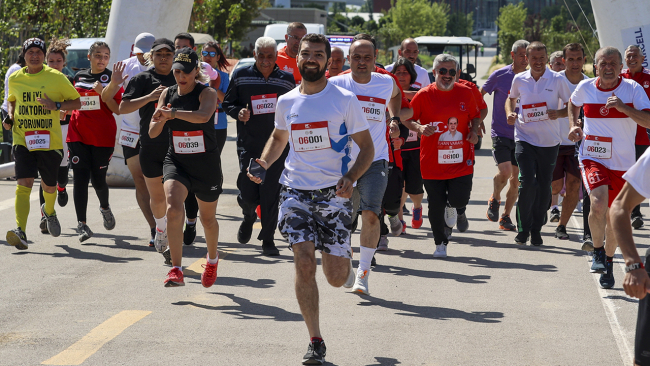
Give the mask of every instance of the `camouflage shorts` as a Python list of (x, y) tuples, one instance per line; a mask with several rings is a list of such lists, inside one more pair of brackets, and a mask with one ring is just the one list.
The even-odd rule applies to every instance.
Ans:
[(296, 190), (283, 185), (280, 194), (278, 227), (284, 238), (288, 239), (290, 247), (295, 244), (309, 241), (314, 243), (317, 250), (339, 257), (351, 258), (352, 203), (350, 199), (338, 197), (335, 193), (335, 189), (326, 189), (310, 191)]

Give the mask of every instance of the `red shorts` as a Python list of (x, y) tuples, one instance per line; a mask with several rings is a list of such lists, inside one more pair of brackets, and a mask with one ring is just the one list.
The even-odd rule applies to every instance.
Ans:
[(609, 186), (608, 197), (608, 207), (612, 207), (610, 206), (626, 182), (623, 178), (624, 171), (611, 170), (601, 164), (591, 160), (583, 160), (581, 168), (582, 179), (588, 193), (598, 187), (605, 185)]

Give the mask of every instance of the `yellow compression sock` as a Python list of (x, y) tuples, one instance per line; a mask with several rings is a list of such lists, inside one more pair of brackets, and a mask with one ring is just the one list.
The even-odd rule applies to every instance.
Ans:
[(16, 218), (16, 222), (18, 226), (24, 231), (26, 231), (26, 224), (30, 209), (30, 200), (31, 188), (25, 187), (26, 186), (17, 185), (16, 192), (15, 206)]
[(44, 191), (43, 190), (43, 194), (45, 202), (45, 212), (48, 216), (53, 214), (55, 213), (55, 209), (54, 208), (57, 195), (56, 191), (53, 193), (48, 193)]

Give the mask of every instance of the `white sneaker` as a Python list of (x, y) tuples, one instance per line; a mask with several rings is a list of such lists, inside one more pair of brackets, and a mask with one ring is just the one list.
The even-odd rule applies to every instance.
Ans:
[(436, 248), (434, 254), (433, 252), (433, 257), (436, 258), (446, 258), (447, 256), (447, 245), (441, 244), (440, 245), (436, 245)]
[(457, 221), (457, 213), (456, 209), (447, 205), (445, 208), (445, 212), (444, 216), (446, 225), (451, 228), (452, 228), (456, 225)]
[(156, 235), (155, 233), (154, 243), (156, 250), (160, 253), (162, 253), (167, 249), (168, 245), (168, 239), (166, 230), (161, 232), (157, 228), (156, 231)]
[(380, 238), (376, 251), (387, 251), (389, 242), (387, 236), (388, 235), (381, 235)]
[(392, 235), (397, 236), (401, 235), (403, 229), (402, 224), (397, 215), (393, 216), (388, 216)]
[(361, 294), (369, 295), (368, 286), (368, 278), (371, 270), (365, 270), (358, 269), (356, 275), (355, 283), (352, 289), (353, 292)]
[(343, 286), (345, 288), (352, 288), (355, 282), (356, 274), (353, 267), (351, 263), (350, 264), (350, 272), (348, 278), (346, 282)]

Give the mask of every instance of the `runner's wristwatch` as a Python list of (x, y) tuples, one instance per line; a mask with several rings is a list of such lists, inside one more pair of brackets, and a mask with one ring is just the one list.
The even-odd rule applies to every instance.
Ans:
[(625, 273), (629, 273), (631, 271), (638, 269), (643, 269), (645, 268), (643, 263), (634, 263), (630, 265), (625, 267), (624, 269)]
[(394, 116), (395, 117), (391, 117), (389, 121), (390, 122), (395, 121), (399, 124), (401, 124), (401, 120), (400, 117)]
[(56, 110), (60, 110), (61, 109), (61, 105), (63, 105), (59, 102), (55, 102), (55, 104)]

